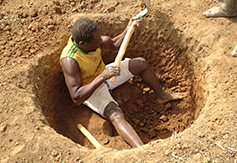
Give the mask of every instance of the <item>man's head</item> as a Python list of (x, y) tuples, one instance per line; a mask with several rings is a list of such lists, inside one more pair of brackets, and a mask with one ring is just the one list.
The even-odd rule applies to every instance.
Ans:
[(100, 33), (99, 28), (96, 22), (88, 18), (79, 18), (74, 24), (72, 30), (72, 36), (74, 40), (79, 46), (80, 49), (81, 47), (83, 51), (87, 52), (96, 50), (100, 45), (101, 43)]

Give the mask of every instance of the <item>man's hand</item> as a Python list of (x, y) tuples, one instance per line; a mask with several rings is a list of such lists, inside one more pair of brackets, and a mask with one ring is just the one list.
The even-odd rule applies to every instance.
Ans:
[(110, 66), (104, 70), (101, 75), (102, 75), (105, 80), (106, 80), (112, 77), (113, 76), (119, 76), (120, 74), (120, 67), (116, 66)]
[[(131, 18), (127, 26), (127, 29), (129, 29), (132, 24), (136, 27), (139, 27), (141, 25), (142, 21), (142, 19), (137, 19), (136, 17), (132, 17), (134, 18)], [(134, 21), (134, 25), (133, 23)]]

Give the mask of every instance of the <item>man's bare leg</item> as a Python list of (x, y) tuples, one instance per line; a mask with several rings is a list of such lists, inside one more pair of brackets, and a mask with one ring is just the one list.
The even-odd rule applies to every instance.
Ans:
[(123, 112), (115, 103), (111, 102), (106, 107), (104, 113), (104, 115), (114, 126), (119, 135), (128, 143), (133, 147), (136, 148), (142, 146), (143, 144), (142, 140), (140, 138), (136, 132), (130, 124), (125, 120)]
[(182, 93), (168, 93), (163, 90), (159, 82), (159, 79), (158, 79), (153, 71), (150, 66), (144, 58), (142, 58), (138, 57), (140, 58), (135, 58), (130, 60), (129, 63), (129, 71), (134, 75), (140, 75), (140, 76), (145, 83), (152, 89), (153, 89), (157, 96), (158, 102), (158, 103), (162, 104), (172, 100), (176, 100), (181, 99), (184, 97)]

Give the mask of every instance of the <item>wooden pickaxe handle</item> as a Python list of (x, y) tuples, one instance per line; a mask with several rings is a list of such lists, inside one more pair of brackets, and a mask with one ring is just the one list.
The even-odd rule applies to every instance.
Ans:
[[(120, 47), (119, 51), (115, 59), (114, 65), (120, 67), (120, 64), (123, 57), (126, 51), (128, 44), (133, 33), (135, 29), (135, 24), (137, 20), (135, 20), (130, 27), (127, 32)], [(111, 82), (115, 82), (117, 77), (115, 76), (111, 77), (110, 80)]]
[(78, 124), (77, 127), (88, 139), (96, 148), (99, 148), (103, 146), (90, 134), (88, 130), (87, 130), (80, 124)]

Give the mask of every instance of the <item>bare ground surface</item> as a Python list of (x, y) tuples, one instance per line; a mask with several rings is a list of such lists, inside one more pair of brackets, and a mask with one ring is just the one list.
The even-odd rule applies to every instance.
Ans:
[[(236, 59), (229, 55), (237, 43), (237, 18), (205, 18), (202, 13), (212, 7), (220, 4), (215, 0), (193, 0), (185, 2), (181, 0), (151, 0), (151, 10), (149, 16), (143, 20), (143, 25), (134, 32), (125, 56), (131, 58), (140, 56), (146, 58), (159, 78), (164, 89), (168, 92), (182, 92), (186, 95), (184, 99), (162, 105), (158, 105), (153, 91), (143, 83), (139, 77), (132, 79), (120, 87), (114, 90), (112, 94), (124, 111), (126, 118), (135, 129), (146, 144), (142, 148), (133, 149), (118, 135), (110, 123), (84, 106), (77, 106), (73, 104), (67, 91), (59, 63), (59, 58), (61, 51), (66, 44), (73, 23), (78, 17), (87, 16), (97, 21), (101, 28), (102, 34), (113, 37), (122, 31), (131, 17), (143, 10), (144, 4), (138, 0), (125, 1), (101, 0), (80, 1), (62, 0), (45, 1), (33, 0), (14, 0), (10, 1), (0, 0), (0, 72), (0, 114), (0, 147), (0, 162), (89, 162), (113, 163), (128, 162), (134, 163), (145, 162), (195, 162), (214, 163), (227, 162), (234, 163), (237, 159), (237, 134), (236, 130), (237, 106), (236, 102), (237, 96), (237, 68)], [(76, 127), (80, 122), (99, 142), (104, 147), (96, 149), (80, 132)], [(104, 51), (105, 55), (104, 59), (106, 63), (112, 62), (116, 54)]]

